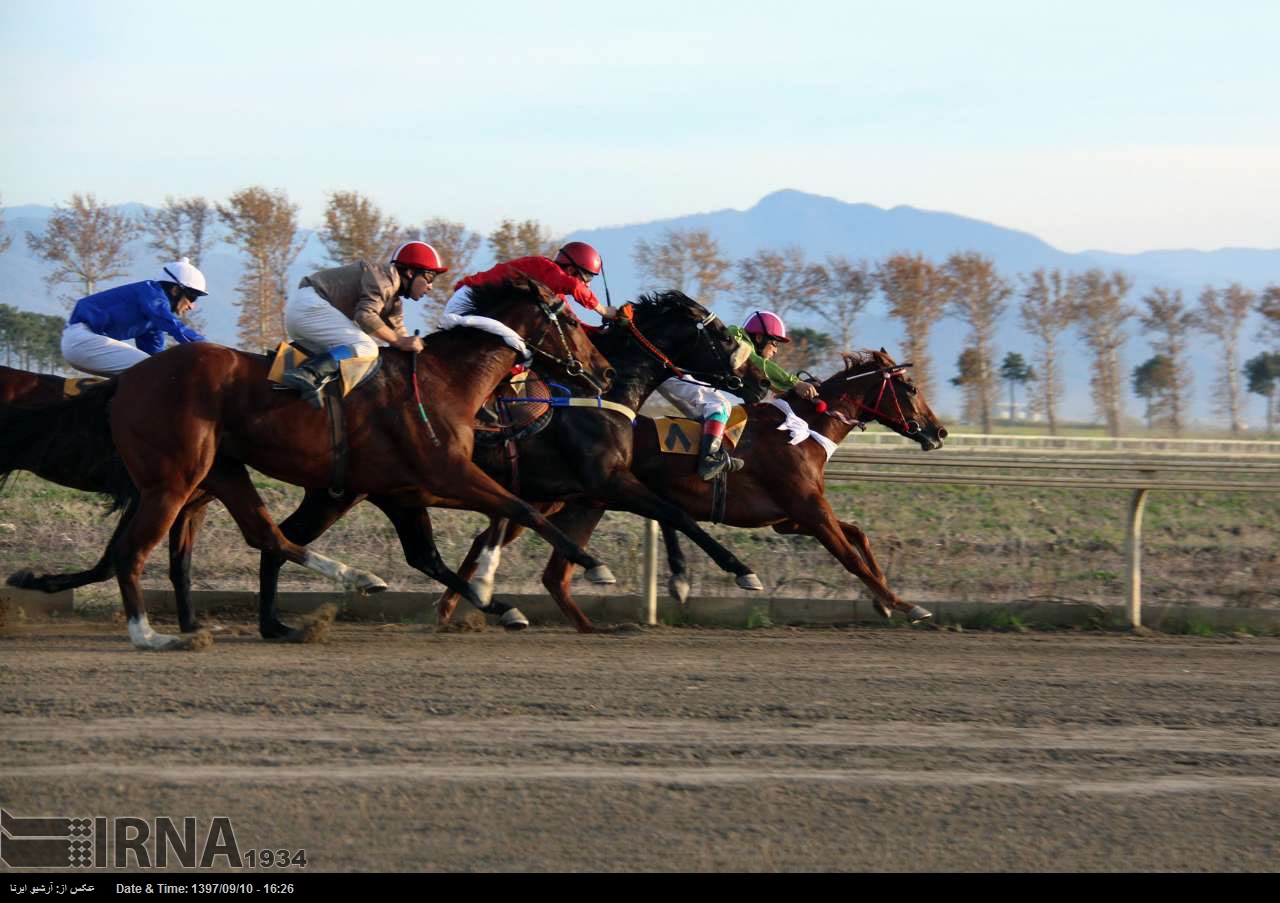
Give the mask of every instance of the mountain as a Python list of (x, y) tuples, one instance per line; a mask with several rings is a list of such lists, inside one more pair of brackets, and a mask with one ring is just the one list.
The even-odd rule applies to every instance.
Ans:
[[(1223, 286), (1235, 280), (1255, 290), (1280, 281), (1280, 250), (1224, 249), (1214, 251), (1158, 250), (1129, 255), (1096, 250), (1067, 254), (1028, 233), (961, 216), (903, 206), (887, 209), (784, 189), (768, 195), (748, 210), (721, 210), (637, 224), (582, 230), (570, 236), (594, 244), (604, 256), (610, 292), (615, 301), (636, 296), (641, 285), (630, 253), (638, 239), (655, 240), (666, 228), (706, 229), (719, 241), (723, 254), (735, 260), (769, 247), (801, 246), (813, 261), (835, 254), (872, 261), (897, 252), (921, 253), (938, 262), (957, 251), (976, 251), (994, 259), (1003, 275), (1016, 283), (1017, 275), (1043, 267), (1075, 272), (1095, 267), (1124, 270), (1136, 282), (1128, 303), (1137, 307), (1143, 294), (1156, 285), (1182, 290), (1187, 303), (1194, 303), (1204, 285)], [(43, 229), (52, 209), (28, 205), (5, 209), (6, 228), (15, 241), (0, 258), (0, 302), (51, 314), (65, 314), (65, 307), (43, 284), (47, 266), (31, 254), (22, 235)], [(222, 241), (212, 246), (202, 263), (214, 295), (201, 304), (209, 338), (231, 344), (235, 335), (234, 287), (241, 273), (240, 253)], [(960, 323), (946, 318), (934, 329), (932, 344), (935, 390), (931, 403), (941, 412), (955, 412), (959, 397), (949, 382), (966, 335)], [(1222, 420), (1209, 406), (1220, 365), (1209, 339), (1197, 338), (1191, 357), (1198, 406), (1191, 419), (1206, 423)], [(1065, 418), (1090, 418), (1088, 356), (1074, 334), (1068, 333), (1064, 341), (1081, 352), (1069, 356), (1081, 362), (1079, 371), (1066, 374)], [(877, 299), (857, 323), (858, 343), (896, 351), (902, 332)], [(1011, 301), (996, 339), (1000, 355), (1014, 350), (1031, 359), (1035, 342), (1019, 329), (1015, 301)], [(306, 246), (289, 273), (291, 282), (327, 263), (326, 253), (313, 232), (305, 231)], [(134, 262), (124, 282), (154, 277), (155, 257), (140, 239), (130, 246)], [(1127, 372), (1153, 354), (1133, 321), (1122, 361)], [(1256, 339), (1259, 321), (1255, 315), (1242, 334), (1242, 361), (1262, 350)], [(739, 319), (731, 299), (721, 298), (715, 308), (727, 320)], [(1250, 396), (1248, 410), (1254, 422), (1261, 422), (1261, 400)], [(410, 305), (409, 328), (425, 327), (421, 314)], [(812, 316), (799, 316), (793, 325), (825, 328)], [(1126, 412), (1137, 416), (1140, 402), (1129, 397)], [(136, 216), (147, 208), (131, 203), (122, 208)], [(486, 268), (492, 260), (477, 259), (476, 268)], [(603, 295), (600, 280), (592, 286)]]

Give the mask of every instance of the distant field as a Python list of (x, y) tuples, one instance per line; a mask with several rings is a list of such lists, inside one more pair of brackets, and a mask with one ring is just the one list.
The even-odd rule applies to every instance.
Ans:
[[(894, 588), (909, 601), (950, 600), (1004, 601), (1041, 598), (1119, 603), (1122, 591), (1124, 520), (1129, 491), (927, 486), (878, 483), (829, 488), (836, 512), (866, 529)], [(1275, 496), (1157, 491), (1150, 495), (1145, 522), (1144, 555), (1145, 599), (1150, 602), (1272, 607), (1280, 605), (1280, 526)], [(25, 567), (43, 571), (82, 569), (97, 559), (115, 522), (95, 498), (20, 474), (0, 497), (0, 575)], [(862, 590), (813, 540), (717, 526), (711, 531), (757, 569), (771, 594), (802, 597), (851, 597)], [(361, 506), (314, 545), (320, 551), (377, 572), (397, 591), (430, 587), (425, 577), (405, 565), (395, 533), (376, 508)], [(258, 555), (246, 547), (224, 509), (214, 504), (194, 559), (193, 578), (196, 589), (256, 590)], [(619, 592), (636, 591), (642, 553), (641, 522), (632, 516), (607, 514), (591, 546), (620, 577)], [(526, 537), (504, 557), (499, 588), (512, 592), (541, 592), (538, 576), (549, 550), (537, 537)], [(447, 561), (458, 562), (484, 520), (474, 513), (434, 511), (438, 544)], [(738, 591), (694, 548), (688, 551), (695, 594), (729, 595)], [(260, 477), (258, 486), (273, 515), (282, 520), (299, 500), (302, 491)], [(324, 579), (289, 565), (281, 575), (288, 589), (329, 588)], [(163, 545), (152, 555), (145, 578), (147, 586), (167, 587), (167, 559)], [(117, 605), (117, 589), (112, 583), (78, 595), (90, 604)]]

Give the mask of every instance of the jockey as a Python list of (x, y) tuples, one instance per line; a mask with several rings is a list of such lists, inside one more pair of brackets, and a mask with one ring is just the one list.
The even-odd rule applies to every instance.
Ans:
[(282, 374), (283, 383), (298, 390), (304, 399), (317, 408), (322, 406), (321, 388), (339, 374), (341, 360), (378, 357), (379, 346), (389, 346), (415, 353), (423, 348), (420, 338), (408, 335), (404, 322), (402, 299), (418, 300), (428, 293), (436, 276), (447, 271), (434, 247), (418, 240), (401, 244), (387, 264), (374, 264), (364, 261), (316, 272), (302, 279), (285, 307), (285, 326), (291, 340), (297, 341), (318, 354)]
[[(66, 360), (77, 369), (99, 376), (114, 376), (164, 349), (166, 333), (180, 343), (206, 340), (178, 319), (191, 310), (196, 301), (207, 294), (205, 276), (186, 257), (163, 267), (157, 279), (123, 285), (81, 298), (74, 307), (62, 336), (61, 349)], [(134, 340), (133, 346), (124, 343), (130, 339)]]
[(582, 242), (569, 242), (560, 249), (554, 260), (539, 256), (524, 257), (499, 264), (488, 270), (467, 276), (456, 283), (454, 293), (445, 307), (445, 328), (464, 325), (485, 330), (501, 337), (527, 359), (529, 355), (523, 339), (503, 324), (490, 318), (474, 316), (470, 297), (470, 287), (494, 284), (514, 277), (525, 276), (546, 286), (558, 295), (571, 297), (584, 307), (606, 318), (616, 318), (617, 309), (601, 303), (587, 285), (602, 271), (602, 259), (594, 247)]
[[(712, 480), (723, 471), (735, 472), (744, 466), (742, 459), (731, 457), (721, 451), (721, 445), (731, 406), (726, 396), (712, 387), (701, 385), (686, 378), (672, 378), (661, 384), (657, 390), (686, 416), (704, 419), (698, 473), (704, 480)], [(771, 361), (781, 343), (789, 343), (784, 323), (777, 314), (767, 311), (756, 311), (748, 317), (742, 327), (730, 326), (729, 333), (752, 349), (751, 363), (765, 374), (775, 392), (780, 394), (794, 389), (804, 398), (811, 399), (817, 396), (817, 389)]]

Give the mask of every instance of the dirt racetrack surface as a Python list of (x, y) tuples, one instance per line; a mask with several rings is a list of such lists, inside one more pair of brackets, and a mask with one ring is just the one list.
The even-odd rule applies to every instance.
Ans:
[(240, 848), (306, 849), (309, 870), (1273, 870), (1280, 866), (1280, 640), (1071, 633), (984, 633), (907, 629), (726, 631), (638, 627), (585, 638), (560, 629), (440, 634), (419, 626), (336, 625), (327, 645), (295, 646), (264, 644), (243, 627), (202, 653), (140, 653), (130, 648), (122, 626), (76, 623), (12, 628), (0, 637), (0, 804), (14, 815), (175, 817), (229, 815)]

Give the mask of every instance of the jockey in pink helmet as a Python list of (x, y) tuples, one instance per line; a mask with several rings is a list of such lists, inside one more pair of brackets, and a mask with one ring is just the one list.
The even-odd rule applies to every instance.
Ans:
[[(721, 447), (731, 405), (727, 397), (713, 388), (683, 378), (672, 378), (660, 385), (658, 391), (688, 417), (702, 418), (703, 426), (698, 473), (705, 480), (713, 479), (726, 469), (731, 473), (745, 466), (741, 459), (728, 456)], [(750, 346), (753, 366), (764, 372), (775, 392), (782, 393), (794, 389), (807, 399), (816, 397), (817, 389), (771, 361), (780, 344), (789, 342), (783, 321), (777, 314), (767, 311), (756, 311), (749, 316), (742, 327), (730, 326), (728, 331), (741, 342)]]

